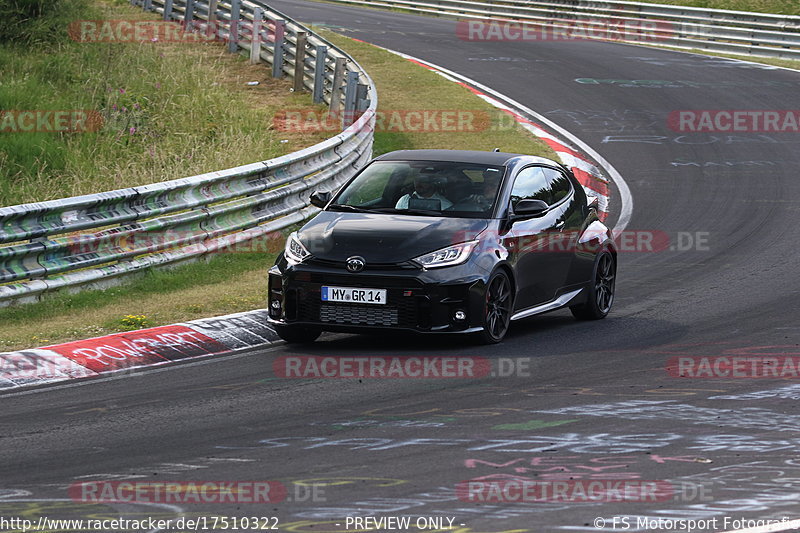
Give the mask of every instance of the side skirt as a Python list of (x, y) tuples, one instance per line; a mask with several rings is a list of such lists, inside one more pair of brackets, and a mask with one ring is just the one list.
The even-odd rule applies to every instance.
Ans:
[(582, 288), (564, 294), (549, 302), (520, 311), (511, 316), (512, 321), (547, 312), (565, 306), (579, 294), (583, 290)]

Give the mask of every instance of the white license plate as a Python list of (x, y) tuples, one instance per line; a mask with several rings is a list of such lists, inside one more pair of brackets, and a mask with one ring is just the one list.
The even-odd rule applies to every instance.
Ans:
[(386, 304), (386, 289), (372, 289), (345, 287), (322, 286), (321, 289), (321, 300), (329, 302), (340, 302), (370, 304)]

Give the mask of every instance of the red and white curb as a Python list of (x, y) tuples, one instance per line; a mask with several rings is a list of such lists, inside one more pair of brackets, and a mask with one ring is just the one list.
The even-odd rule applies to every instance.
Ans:
[(14, 352), (0, 353), (0, 391), (104, 374), (230, 352), (234, 350), (271, 344), (278, 336), (267, 324), (267, 313), (265, 309), (110, 335), (84, 340)]

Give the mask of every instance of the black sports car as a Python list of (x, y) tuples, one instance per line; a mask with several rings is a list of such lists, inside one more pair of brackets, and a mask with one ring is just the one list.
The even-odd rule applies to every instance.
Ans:
[(430, 333), (472, 333), (486, 344), (502, 341), (511, 321), (568, 306), (578, 319), (601, 319), (609, 313), (614, 297), (617, 255), (610, 230), (598, 219), (596, 200), (588, 201), (583, 188), (565, 166), (544, 158), (510, 153), (442, 150), (396, 151), (374, 159), (336, 193), (314, 192), (310, 202), (324, 210), (287, 239), (285, 249), (269, 272), (268, 317), (280, 336), (288, 342), (312, 342), (322, 331), (363, 332), (391, 329)]

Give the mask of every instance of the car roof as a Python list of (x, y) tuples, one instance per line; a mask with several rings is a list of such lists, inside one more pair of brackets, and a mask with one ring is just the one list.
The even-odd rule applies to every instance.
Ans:
[(440, 150), (403, 150), (391, 152), (377, 157), (376, 160), (387, 161), (431, 161), (458, 162), (483, 165), (506, 166), (514, 159), (522, 158), (527, 162), (547, 164), (560, 166), (559, 164), (549, 159), (533, 156), (513, 153), (481, 151), (459, 150)]

